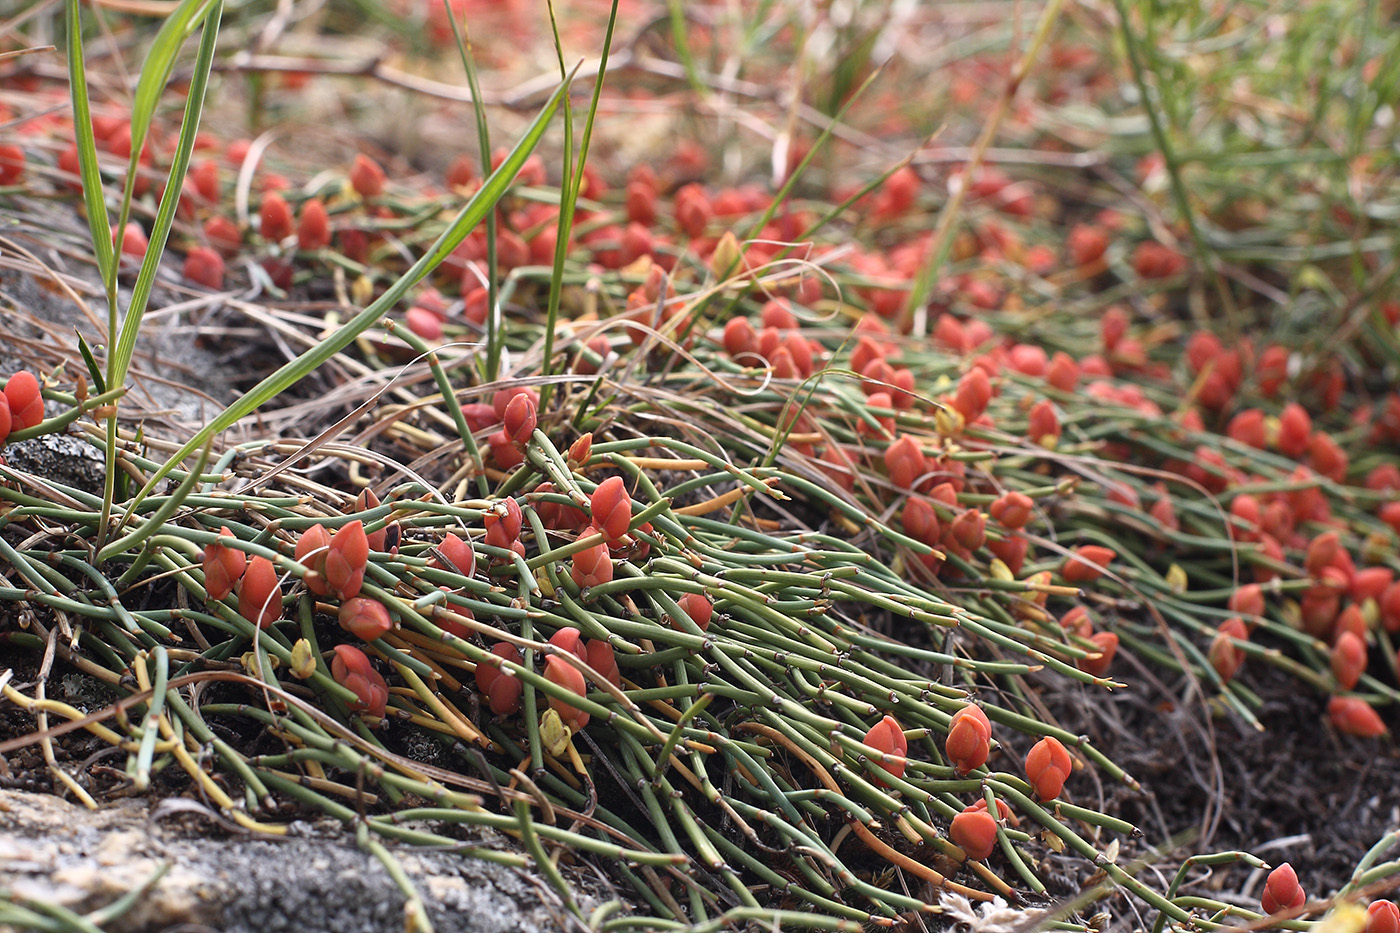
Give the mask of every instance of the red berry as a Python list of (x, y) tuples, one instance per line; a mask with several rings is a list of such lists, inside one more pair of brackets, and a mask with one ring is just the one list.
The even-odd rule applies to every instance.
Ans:
[(945, 752), (949, 760), (960, 774), (966, 774), (986, 763), (990, 750), (991, 725), (983, 711), (975, 705), (968, 705), (959, 710), (951, 719), (949, 731), (945, 741)]
[(1385, 734), (1388, 730), (1378, 714), (1367, 702), (1358, 698), (1335, 696), (1329, 700), (1328, 707), (1329, 717), (1336, 728), (1343, 733), (1364, 738), (1373, 738)]
[(1116, 556), (1116, 552), (1107, 547), (1096, 545), (1084, 545), (1075, 548), (1065, 559), (1061, 567), (1061, 574), (1066, 583), (1075, 584), (1093, 582), (1101, 576), (1106, 568)]
[(982, 809), (968, 807), (954, 817), (950, 824), (949, 835), (951, 840), (965, 852), (968, 858), (976, 860), (986, 859), (994, 851), (997, 837), (997, 822), (985, 808), (985, 800)]
[(309, 570), (302, 578), (308, 589), (314, 594), (320, 596), (328, 596), (329, 592), (325, 575), (326, 558), (331, 540), (331, 535), (323, 525), (318, 523), (302, 533), (298, 540), (294, 555), (296, 560)]
[(606, 542), (600, 542), (573, 555), (571, 566), (571, 577), (581, 589), (609, 582), (613, 579), (613, 564)]
[(12, 375), (5, 384), (4, 391), (10, 415), (10, 425), (13, 430), (22, 430), (36, 426), (42, 422), (44, 415), (44, 405), (38, 380), (32, 373), (22, 370)]
[[(223, 600), (231, 594), (235, 584), (242, 576), (246, 567), (247, 557), (243, 551), (214, 542), (204, 547), (203, 566), (205, 578), (205, 591), (210, 600)], [(232, 533), (226, 525), (220, 528), (220, 536), (233, 537)]]
[(387, 609), (381, 602), (365, 597), (355, 597), (345, 601), (339, 610), (338, 621), (342, 629), (366, 641), (372, 641), (386, 634), (394, 627)]
[(183, 276), (186, 280), (213, 290), (222, 290), (223, 280), (225, 269), (223, 258), (212, 249), (205, 247), (194, 247), (188, 252), (183, 268)]
[[(587, 684), (581, 672), (567, 661), (551, 654), (546, 659), (544, 675), (547, 681), (581, 697), (586, 694)], [(587, 724), (591, 715), (576, 708), (566, 700), (551, 695), (548, 700), (549, 706), (557, 712), (566, 725), (576, 732), (582, 730)]]
[(282, 596), (277, 572), (270, 559), (256, 555), (248, 564), (238, 587), (238, 613), (264, 630), (282, 617)]
[(902, 777), (906, 769), (906, 758), (908, 751), (907, 741), (900, 726), (892, 716), (885, 715), (882, 720), (869, 729), (863, 738), (863, 743), (879, 750), (887, 756), (894, 756), (894, 759), (881, 762), (883, 768), (895, 777)]
[(339, 645), (334, 648), (335, 655), (332, 660), (332, 675), (335, 680), (355, 693), (358, 699), (351, 706), (351, 710), (367, 712), (372, 715), (382, 717), (387, 709), (388, 687), (382, 676), (372, 667), (368, 658), (360, 649), (350, 645)]
[(369, 543), (361, 520), (356, 519), (337, 530), (331, 538), (325, 561), (325, 579), (331, 593), (341, 600), (346, 600), (357, 596), (360, 591), (369, 556)]
[(302, 204), (296, 230), (298, 249), (305, 251), (313, 251), (322, 249), (330, 245), (329, 216), (324, 204), (320, 199), (312, 198)]
[(1367, 649), (1363, 638), (1351, 631), (1344, 631), (1338, 636), (1330, 655), (1331, 670), (1342, 689), (1349, 690), (1354, 688), (1367, 667)]
[(679, 606), (702, 632), (707, 630), (712, 620), (714, 605), (708, 596), (702, 593), (687, 593), (677, 600)]
[(1072, 760), (1068, 752), (1058, 739), (1047, 736), (1035, 744), (1027, 755), (1025, 762), (1025, 769), (1028, 780), (1040, 800), (1045, 801), (1059, 796), (1064, 784), (1072, 769)]
[(1395, 903), (1387, 899), (1380, 899), (1371, 903), (1367, 909), (1367, 919), (1364, 933), (1400, 933), (1400, 910)]
[(293, 221), (290, 207), (282, 196), (274, 191), (264, 197), (259, 213), (260, 221), (259, 232), (263, 239), (273, 243), (278, 243), (293, 233)]
[(382, 193), (385, 182), (385, 173), (378, 163), (363, 154), (357, 154), (350, 172), (350, 180), (353, 188), (361, 197), (367, 199), (375, 197)]
[(618, 543), (627, 532), (631, 522), (632, 502), (626, 491), (624, 480), (621, 476), (613, 476), (603, 481), (595, 490), (590, 498), (591, 514), (594, 525), (604, 536), (608, 543)]
[(1300, 907), (1306, 902), (1306, 896), (1298, 882), (1296, 874), (1289, 864), (1285, 862), (1271, 871), (1267, 878), (1261, 901), (1262, 910), (1267, 914), (1273, 914), (1281, 911)]

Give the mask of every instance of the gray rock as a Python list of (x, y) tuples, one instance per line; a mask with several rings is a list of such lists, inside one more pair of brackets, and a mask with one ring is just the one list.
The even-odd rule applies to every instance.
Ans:
[(104, 481), (104, 459), (100, 450), (82, 439), (70, 436), (51, 434), (7, 445), (4, 451), (6, 462), (16, 469), (96, 495), (102, 495)]
[[(119, 799), (94, 812), (52, 796), (0, 790), (0, 882), (16, 899), (56, 904), (81, 913), (97, 909), (144, 884), (164, 862), (171, 868), (125, 915), (103, 927), (110, 933), (162, 930), (184, 924), (231, 933), (331, 931), (335, 933), (385, 933), (405, 930), (405, 899), (381, 865), (337, 825), (297, 826), (302, 832), (275, 841), (193, 832), (172, 822), (152, 820), (152, 804), (142, 799)], [(427, 907), (428, 916), (438, 933), (497, 933), (564, 930), (572, 927), (550, 891), (527, 873), (456, 854), (389, 845)], [(573, 892), (585, 914), (599, 904), (588, 892)]]

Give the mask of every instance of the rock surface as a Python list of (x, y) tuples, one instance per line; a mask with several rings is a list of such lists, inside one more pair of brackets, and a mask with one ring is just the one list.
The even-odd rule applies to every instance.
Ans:
[[(57, 904), (82, 914), (99, 908), (145, 884), (164, 863), (170, 868), (126, 913), (102, 927), (109, 933), (168, 930), (218, 930), (227, 933), (279, 933), (283, 931), (334, 931), (338, 933), (376, 933), (405, 930), (405, 899), (380, 862), (360, 849), (338, 825), (299, 824), (297, 834), (272, 841), (191, 830), (185, 818), (170, 823), (157, 817), (173, 808), (138, 799), (119, 799), (94, 812), (49, 795), (0, 790), (0, 883), (15, 900)], [(430, 921), (439, 933), (504, 933), (569, 929), (569, 923), (552, 892), (524, 872), (447, 852), (394, 847), (393, 851), (425, 903)], [(585, 914), (597, 905), (597, 900), (578, 890), (574, 894)]]

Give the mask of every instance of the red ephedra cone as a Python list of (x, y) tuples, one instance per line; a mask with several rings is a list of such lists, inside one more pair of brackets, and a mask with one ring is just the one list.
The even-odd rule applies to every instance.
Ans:
[(614, 476), (603, 481), (594, 491), (590, 499), (592, 519), (596, 529), (603, 534), (609, 544), (618, 543), (627, 532), (631, 522), (632, 502), (626, 491), (622, 477)]
[(261, 556), (255, 556), (248, 564), (238, 587), (238, 613), (264, 630), (269, 627), (282, 616), (282, 596), (277, 572), (271, 561)]
[(341, 527), (331, 538), (325, 561), (325, 576), (330, 591), (342, 601), (357, 596), (361, 588), (369, 554), (369, 543), (361, 521), (357, 519)]
[(10, 377), (5, 384), (4, 392), (10, 415), (12, 430), (23, 430), (38, 425), (44, 418), (44, 405), (38, 380), (33, 374), (27, 371), (19, 371)]
[(881, 766), (894, 777), (902, 777), (905, 771), (908, 748), (907, 741), (900, 726), (893, 717), (886, 715), (865, 734), (863, 743), (877, 749), (887, 756), (897, 756), (880, 762)]
[(960, 847), (970, 859), (979, 860), (987, 858), (996, 846), (997, 822), (986, 809), (984, 801), (982, 808), (968, 807), (954, 817), (950, 826), (949, 834), (952, 841)]
[(960, 774), (966, 774), (986, 763), (990, 750), (991, 727), (985, 713), (976, 705), (968, 705), (953, 715), (945, 744), (945, 753)]
[(325, 565), (331, 539), (331, 535), (325, 527), (319, 523), (305, 530), (298, 540), (294, 555), (296, 560), (309, 570), (302, 578), (308, 589), (314, 594), (320, 596), (330, 595), (325, 575)]
[(1367, 919), (1364, 933), (1400, 933), (1400, 910), (1395, 903), (1387, 899), (1379, 899), (1371, 903), (1367, 909)]
[(1384, 734), (1388, 731), (1385, 724), (1373, 707), (1365, 701), (1359, 698), (1334, 696), (1328, 702), (1328, 714), (1334, 726), (1343, 733), (1364, 738), (1373, 738)]
[(581, 589), (609, 582), (613, 579), (613, 566), (611, 556), (606, 543), (601, 542), (574, 554), (571, 565), (571, 577)]
[(1072, 760), (1068, 752), (1060, 741), (1053, 737), (1046, 736), (1034, 745), (1025, 759), (1025, 769), (1028, 780), (1040, 800), (1047, 801), (1059, 796), (1064, 783), (1072, 769)]
[[(546, 658), (545, 679), (581, 697), (586, 694), (586, 681), (582, 673), (567, 661), (552, 655)], [(551, 695), (548, 701), (550, 706), (573, 731), (578, 732), (586, 726), (590, 718), (590, 714), (578, 709), (567, 701)]]
[[(206, 595), (213, 600), (223, 600), (232, 593), (234, 585), (242, 576), (246, 568), (247, 558), (244, 552), (215, 542), (206, 546), (204, 550), (203, 564)], [(234, 537), (226, 525), (220, 528), (220, 536)]]
[[(476, 684), (486, 699), (493, 714), (500, 716), (513, 714), (520, 709), (523, 685), (517, 676), (490, 663), (478, 662), (475, 673)], [(520, 665), (524, 659), (518, 648), (507, 642), (499, 642), (490, 648), (493, 655)]]
[(367, 712), (372, 715), (382, 717), (387, 710), (388, 687), (382, 676), (372, 666), (367, 656), (359, 649), (350, 645), (335, 646), (332, 662), (332, 677), (339, 683), (354, 692), (358, 699), (351, 706), (351, 710)]
[(713, 614), (714, 604), (704, 593), (687, 593), (677, 601), (680, 607), (702, 632), (708, 630)]
[(366, 641), (372, 641), (388, 633), (392, 629), (393, 624), (386, 607), (379, 601), (363, 597), (355, 597), (345, 601), (339, 610), (338, 619), (339, 623), (344, 630)]
[(1285, 862), (1269, 872), (1261, 899), (1261, 905), (1264, 913), (1271, 914), (1300, 907), (1306, 902), (1306, 896), (1298, 881), (1296, 874), (1289, 863)]

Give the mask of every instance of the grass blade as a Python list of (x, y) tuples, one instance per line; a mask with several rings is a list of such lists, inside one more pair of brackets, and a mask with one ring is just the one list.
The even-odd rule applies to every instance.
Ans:
[[(493, 210), (486, 218), (487, 250), (487, 346), (485, 380), (489, 382), (497, 379), (504, 334), (502, 325), (497, 274), (497, 240), (496, 215)], [(473, 55), (470, 49), (470, 43), (451, 8), (448, 0), (443, 1), (465, 71), (472, 98), (483, 177), (491, 172), (491, 147), (489, 129)]]
[[(169, 82), (179, 51), (196, 26), (207, 17), (212, 7), (211, 0), (183, 0), (179, 7), (167, 17), (146, 53), (133, 98), (130, 122), (131, 148), (118, 218), (115, 249), (119, 253), (129, 215), (140, 159), (159, 100)], [(193, 84), (190, 90), (191, 99), (195, 97)], [(114, 385), (121, 380), (112, 378)], [(202, 104), (202, 87), (199, 97)]]
[[(100, 273), (110, 295), (115, 281), (114, 252), (103, 193), (95, 136), (92, 125), (78, 0), (67, 0), (66, 8), (70, 89), (74, 119), (74, 131), (85, 203), (94, 253)], [(110, 329), (108, 339), (115, 333), (115, 306), (109, 310)]]
[(148, 480), (130, 511), (175, 467), (214, 437), (310, 373), (349, 344), (396, 304), (419, 282), (436, 268), (476, 226), (492, 213), (526, 159), (538, 144), (568, 88), (566, 81), (549, 100), (498, 169), (486, 178), (481, 187), (429, 250), (375, 301), (313, 348), (285, 364), (258, 384), (199, 431)]
[[(161, 198), (144, 257), (137, 277), (115, 349), (108, 357), (108, 382), (117, 386), (123, 382), (131, 359), (158, 268), (177, 209), (200, 121), (222, 16), (222, 0), (214, 0), (204, 20), (203, 32), (191, 81), (175, 157), (171, 165), (165, 190)], [(145, 84), (148, 68), (142, 71), (141, 83)]]
[[(567, 253), (577, 201), (582, 187), (584, 172), (597, 110), (601, 95), (617, 18), (618, 4), (615, 0), (612, 4), (596, 79), (580, 142), (576, 165), (570, 178), (569, 171), (571, 147), (572, 116), (566, 102), (565, 178), (562, 183), (558, 227), (548, 299), (541, 372), (545, 379), (540, 388), (542, 409), (548, 402), (554, 385), (547, 379), (552, 373), (552, 354), (563, 283), (563, 268)], [(559, 51), (561, 72), (563, 68), (562, 48), (556, 26), (555, 31), (556, 47)], [(551, 4), (551, 23), (553, 23), (553, 12)]]

